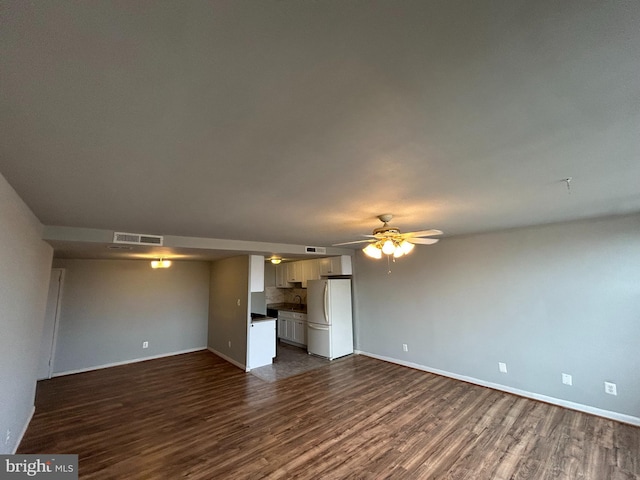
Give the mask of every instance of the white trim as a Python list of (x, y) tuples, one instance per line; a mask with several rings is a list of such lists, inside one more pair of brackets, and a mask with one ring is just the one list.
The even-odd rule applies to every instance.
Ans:
[(205, 346), (193, 348), (151, 356), (133, 359), (117, 362), (90, 367), (54, 373), (52, 376), (57, 377), (69, 375), (91, 371), (118, 366), (156, 359), (177, 355), (205, 350), (207, 349)]
[(354, 353), (366, 356), (415, 369), (451, 378), (505, 392), (519, 396), (536, 400), (566, 408), (636, 426), (640, 426), (640, 417), (610, 411), (548, 396), (514, 388), (474, 378), (428, 367), (418, 364), (371, 353), (355, 349)]
[(211, 347), (207, 347), (207, 350), (220, 357), (230, 363), (246, 372), (248, 372), (247, 366), (242, 364), (222, 353), (217, 351)]
[(56, 310), (54, 320), (54, 326), (48, 372), (48, 379), (52, 378), (58, 334), (61, 311), (61, 306), (64, 290), (64, 284), (66, 272), (66, 269), (62, 268), (52, 268), (51, 271), (57, 270), (60, 272), (58, 292), (56, 303)]
[(24, 425), (22, 430), (16, 440), (17, 440), (14, 447), (13, 448), (11, 454), (16, 454), (17, 450), (19, 447), (26, 432), (35, 412), (35, 405), (32, 407)]

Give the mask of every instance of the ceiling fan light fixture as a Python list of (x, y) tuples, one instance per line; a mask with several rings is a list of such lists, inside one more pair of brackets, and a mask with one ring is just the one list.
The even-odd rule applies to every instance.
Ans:
[(382, 258), (382, 252), (380, 248), (375, 244), (371, 244), (367, 245), (363, 250), (364, 253), (368, 256), (372, 258), (378, 259)]
[(400, 243), (400, 247), (405, 255), (410, 253), (414, 248), (414, 244), (406, 240), (404, 240)]
[(382, 258), (383, 254), (387, 256), (388, 260), (398, 258), (411, 253), (415, 246), (415, 244), (428, 245), (436, 243), (439, 239), (423, 238), (442, 234), (443, 232), (435, 229), (414, 231), (405, 233), (402, 233), (398, 228), (389, 226), (388, 223), (392, 218), (391, 214), (377, 216), (384, 223), (383, 227), (374, 229), (372, 235), (364, 235), (370, 239), (353, 241), (342, 243), (334, 244), (334, 246), (338, 246), (355, 244), (368, 242), (368, 245), (362, 249), (363, 253), (371, 258), (378, 259)]
[(389, 255), (393, 254), (395, 251), (395, 246), (393, 241), (389, 239), (388, 239), (383, 243), (382, 248), (382, 253)]

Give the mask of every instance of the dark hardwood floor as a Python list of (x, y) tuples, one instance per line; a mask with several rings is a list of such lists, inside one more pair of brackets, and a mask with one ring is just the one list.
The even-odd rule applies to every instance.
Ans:
[(80, 457), (80, 478), (85, 479), (300, 479), (581, 479), (604, 480), (640, 479), (640, 428), (549, 405), (361, 356), (351, 356), (291, 378), (268, 383), (229, 364), (205, 351), (46, 380), (38, 384), (36, 412), (18, 453), (77, 453)]

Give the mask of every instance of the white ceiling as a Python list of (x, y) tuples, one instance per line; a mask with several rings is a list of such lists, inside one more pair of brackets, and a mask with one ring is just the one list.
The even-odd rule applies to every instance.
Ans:
[[(640, 2), (569, 0), (361, 0), (293, 0), (133, 2), (87, 1), (28, 2), (2, 1), (0, 117), (0, 171), (44, 224), (158, 234), (325, 246), (354, 239), (380, 225), (375, 216), (389, 211), (402, 231), (435, 227), (453, 235), (640, 211)], [(561, 179), (572, 177), (570, 195)]]

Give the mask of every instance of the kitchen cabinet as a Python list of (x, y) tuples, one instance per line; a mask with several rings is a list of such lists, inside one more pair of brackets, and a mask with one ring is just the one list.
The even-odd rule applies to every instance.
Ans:
[(268, 319), (266, 320), (256, 321), (251, 323), (249, 344), (249, 369), (257, 368), (266, 365), (271, 364), (276, 354), (275, 323), (275, 319)]
[(256, 255), (250, 255), (250, 292), (263, 292), (265, 288), (264, 260), (264, 256)]
[(351, 257), (347, 255), (317, 259), (312, 259), (285, 263), (276, 266), (276, 287), (281, 288), (290, 288), (295, 286), (294, 284), (301, 283), (302, 287), (306, 289), (308, 281), (320, 279), (323, 276), (329, 276), (352, 275), (352, 270)]
[(307, 345), (307, 322), (300, 320), (293, 320), (293, 341), (303, 345)]
[(307, 281), (312, 280), (320, 279), (320, 266), (319, 259), (312, 259), (310, 260), (305, 260), (301, 262), (302, 264), (303, 275), (302, 280), (302, 287), (305, 288), (307, 287)]
[(278, 317), (278, 338), (282, 340), (290, 341), (295, 342), (295, 320), (286, 318)]
[(320, 276), (346, 275), (352, 275), (352, 270), (351, 257), (347, 255), (341, 255), (343, 256), (329, 257), (320, 259)]
[(286, 280), (290, 283), (301, 283), (303, 280), (303, 269), (302, 262), (291, 262), (286, 264), (286, 269), (287, 275)]
[(283, 318), (279, 316), (278, 319), (278, 323), (277, 334), (279, 339), (286, 339), (288, 338), (288, 334), (287, 329), (289, 321), (287, 318)]
[(294, 333), (295, 324), (295, 320), (289, 319), (282, 319), (285, 323), (284, 330), (285, 330), (284, 339), (293, 341), (295, 336)]
[(280, 264), (276, 266), (276, 275), (275, 273), (276, 280), (276, 287), (281, 288), (288, 288), (292, 286), (287, 280), (287, 264)]
[(306, 326), (307, 328), (307, 315), (302, 313), (283, 311), (279, 311), (278, 318), (278, 338), (285, 341), (297, 344), (305, 347), (307, 343)]

